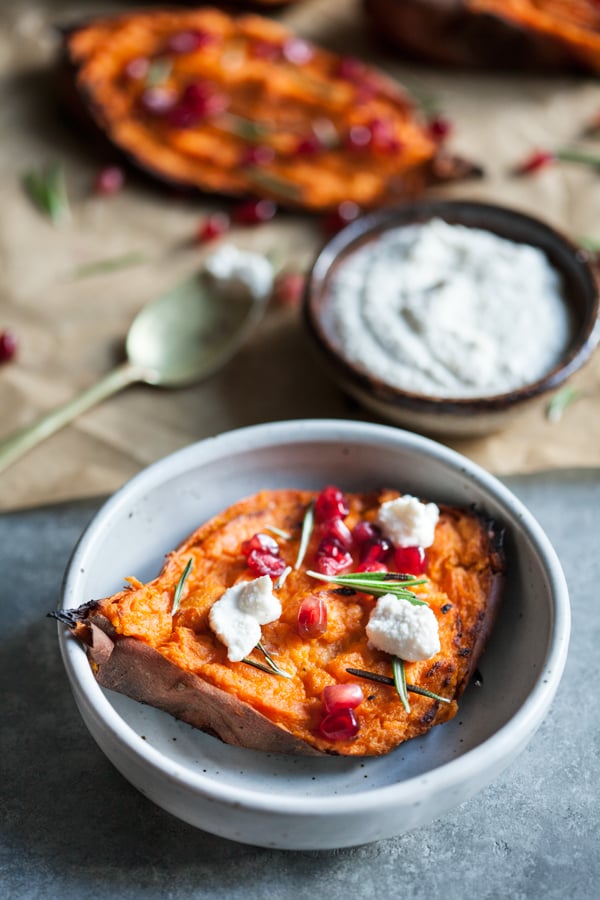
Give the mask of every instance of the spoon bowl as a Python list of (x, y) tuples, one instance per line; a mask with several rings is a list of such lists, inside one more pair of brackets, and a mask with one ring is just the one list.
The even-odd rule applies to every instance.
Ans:
[(231, 359), (262, 316), (267, 298), (253, 295), (249, 290), (239, 290), (229, 294), (221, 293), (201, 275), (195, 275), (150, 302), (140, 310), (131, 325), (125, 342), (126, 360), (94, 384), (66, 403), (0, 442), (0, 472), (26, 452), (99, 402), (131, 384), (138, 383), (174, 388), (196, 383), (214, 373)]

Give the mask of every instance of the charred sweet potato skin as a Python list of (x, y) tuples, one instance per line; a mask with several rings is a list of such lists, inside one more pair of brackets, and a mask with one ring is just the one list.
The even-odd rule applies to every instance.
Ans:
[[(132, 578), (127, 589), (68, 614), (73, 632), (87, 647), (93, 671), (100, 684), (157, 707), (229, 743), (260, 750), (299, 754), (379, 755), (453, 717), (493, 626), (501, 596), (504, 568), (501, 531), (476, 511), (442, 507), (434, 544), (428, 551), (428, 582), (414, 589), (425, 597), (437, 617), (442, 651), (429, 660), (406, 664), (407, 681), (452, 700), (447, 704), (412, 692), (407, 714), (393, 686), (361, 680), (365, 698), (357, 711), (361, 727), (354, 741), (330, 741), (320, 736), (318, 725), (323, 713), (321, 695), (327, 685), (358, 680), (347, 672), (348, 667), (391, 676), (391, 657), (368, 644), (364, 628), (376, 599), (359, 592), (349, 594), (306, 574), (313, 563), (320, 533), (314, 530), (303, 565), (292, 572), (277, 593), (284, 609), (280, 619), (262, 627), (262, 643), (291, 678), (270, 675), (245, 663), (229, 663), (226, 650), (208, 627), (208, 611), (228, 585), (252, 577), (241, 549), (242, 542), (273, 525), (291, 536), (279, 540), (281, 556), (292, 567), (296, 558), (304, 513), (314, 493), (295, 490), (264, 491), (238, 502), (203, 525), (168, 557), (159, 577), (144, 585)], [(324, 598), (328, 612), (328, 630), (321, 636), (309, 639), (298, 634), (297, 611), (304, 598), (317, 593)], [(386, 490), (367, 494), (350, 494), (349, 526), (360, 519), (373, 519), (381, 502), (398, 494)], [(174, 590), (189, 560), (193, 560), (177, 613), (171, 614)]]
[(600, 9), (594, 0), (400, 0), (363, 0), (366, 11), (379, 34), (387, 41), (397, 45), (410, 54), (432, 62), (461, 67), (534, 70), (558, 70), (579, 69), (600, 72)]
[[(432, 136), (409, 95), (395, 82), (369, 66), (349, 66), (333, 53), (302, 41), (275, 21), (256, 15), (231, 16), (218, 9), (208, 7), (190, 10), (156, 10), (97, 20), (68, 31), (64, 41), (67, 74), (76, 90), (69, 92), (97, 129), (134, 164), (157, 179), (179, 187), (235, 197), (258, 196), (270, 198), (285, 206), (318, 212), (333, 210), (343, 201), (353, 201), (365, 209), (419, 195), (428, 184), (482, 174), (476, 166), (448, 154)], [(173, 37), (186, 31), (203, 35), (200, 48), (186, 53), (174, 53), (170, 48)], [(205, 113), (188, 116), (190, 102), (184, 98), (191, 84), (209, 93)], [(171, 105), (167, 110), (148, 109), (148, 92), (159, 90)], [(130, 64), (141, 62), (142, 75)]]

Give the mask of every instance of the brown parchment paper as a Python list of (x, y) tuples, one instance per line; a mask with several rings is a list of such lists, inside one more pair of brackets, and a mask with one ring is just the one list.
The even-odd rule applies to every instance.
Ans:
[[(121, 359), (122, 342), (130, 321), (144, 302), (199, 268), (206, 251), (191, 240), (205, 213), (224, 207), (219, 199), (185, 200), (131, 176), (121, 194), (101, 199), (89, 190), (103, 160), (96, 148), (57, 112), (51, 70), (58, 49), (54, 27), (92, 15), (136, 8), (136, 4), (77, 0), (21, 0), (0, 5), (0, 330), (9, 326), (19, 338), (19, 358), (0, 367), (0, 439), (95, 382)], [(271, 307), (260, 328), (229, 365), (199, 385), (174, 392), (137, 385), (94, 408), (0, 474), (0, 510), (112, 492), (145, 465), (193, 441), (240, 426), (281, 419), (315, 417), (374, 419), (342, 394), (318, 364), (296, 310)], [(600, 81), (586, 76), (532, 77), (450, 72), (410, 64), (375, 43), (365, 25), (359, 0), (305, 0), (275, 14), (306, 36), (341, 52), (360, 54), (402, 80), (413, 92), (433, 97), (454, 123), (453, 148), (485, 164), (486, 178), (444, 191), (446, 195), (499, 202), (539, 216), (572, 237), (600, 237), (600, 173), (575, 165), (555, 166), (526, 179), (513, 177), (509, 170), (535, 146), (552, 148), (571, 144), (600, 106)], [(542, 403), (501, 432), (485, 438), (447, 442), (496, 474), (600, 464), (600, 357), (598, 353), (573, 382), (579, 394), (557, 423), (550, 423)], [(306, 267), (324, 238), (318, 222), (305, 216), (285, 215), (260, 228), (233, 231), (228, 238), (240, 247), (268, 252), (279, 262)], [(57, 159), (64, 162), (72, 211), (71, 222), (57, 229), (34, 209), (20, 186), (23, 172)], [(137, 266), (84, 278), (73, 276), (78, 266), (131, 253), (144, 255)]]

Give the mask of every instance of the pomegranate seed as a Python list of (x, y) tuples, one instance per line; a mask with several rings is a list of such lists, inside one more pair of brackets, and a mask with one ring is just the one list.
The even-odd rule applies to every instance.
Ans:
[(356, 568), (356, 572), (388, 572), (388, 567), (384, 562), (378, 561), (372, 562), (361, 562)]
[(552, 164), (556, 161), (556, 157), (552, 152), (543, 150), (536, 150), (529, 155), (524, 161), (515, 168), (515, 174), (523, 175), (533, 173)]
[(197, 241), (200, 243), (206, 243), (221, 237), (227, 232), (230, 226), (230, 217), (225, 213), (219, 211), (208, 216), (206, 220), (201, 225), (197, 233)]
[(312, 46), (302, 39), (293, 37), (289, 39), (283, 44), (282, 51), (284, 57), (287, 61), (296, 65), (303, 65), (309, 62), (314, 57), (314, 50)]
[(362, 80), (365, 74), (366, 69), (364, 63), (360, 60), (353, 57), (343, 57), (337, 65), (336, 74), (339, 78), (354, 82), (358, 82)]
[(433, 116), (428, 123), (429, 136), (438, 142), (442, 141), (448, 137), (452, 130), (452, 125), (449, 120), (441, 116)]
[(363, 546), (361, 557), (361, 562), (366, 563), (382, 562), (393, 547), (388, 540), (379, 535), (367, 544)]
[(247, 564), (251, 571), (257, 575), (268, 575), (274, 577), (281, 575), (286, 567), (285, 561), (278, 556), (263, 552), (254, 549), (247, 555)]
[(258, 145), (245, 148), (240, 159), (240, 165), (245, 166), (252, 166), (263, 167), (272, 163), (276, 155), (274, 149), (267, 145)]
[(332, 538), (336, 541), (345, 549), (350, 549), (353, 541), (352, 533), (341, 517), (337, 517), (327, 521), (323, 526), (324, 532), (326, 536)]
[(335, 559), (346, 553), (346, 550), (342, 544), (333, 536), (326, 535), (326, 536), (322, 538), (317, 548), (316, 553), (317, 557), (321, 556), (334, 558)]
[(316, 135), (308, 135), (299, 139), (294, 152), (298, 156), (308, 156), (313, 155), (321, 151), (322, 147), (321, 143)]
[(310, 638), (316, 637), (324, 633), (327, 629), (327, 607), (323, 597), (317, 594), (308, 597), (303, 600), (298, 610), (297, 621), (297, 628), (300, 636)]
[(380, 536), (380, 530), (378, 526), (373, 523), (366, 521), (359, 521), (352, 530), (352, 535), (353, 539), (357, 544), (361, 545), (374, 540)]
[(364, 700), (364, 694), (361, 686), (355, 683), (345, 683), (341, 684), (329, 685), (325, 687), (322, 693), (322, 700), (324, 709), (327, 714), (331, 714), (346, 709), (353, 709), (359, 706)]
[(296, 308), (300, 305), (305, 290), (306, 278), (302, 273), (297, 272), (283, 272), (276, 277), (273, 292), (273, 299), (278, 305)]
[(193, 82), (186, 87), (179, 101), (169, 114), (169, 121), (174, 127), (181, 128), (191, 127), (203, 120), (214, 117), (220, 114), (227, 108), (228, 100), (224, 94), (205, 82)]
[(191, 29), (173, 34), (169, 39), (167, 44), (168, 50), (174, 53), (179, 54), (191, 53), (215, 42), (215, 35), (208, 31), (197, 29)]
[(346, 138), (346, 146), (349, 150), (356, 151), (363, 151), (369, 147), (372, 141), (373, 136), (370, 128), (366, 125), (357, 124), (351, 127)]
[(269, 199), (254, 200), (247, 201), (239, 205), (234, 212), (234, 219), (238, 224), (249, 225), (260, 224), (269, 221), (275, 216), (277, 209), (276, 203)]
[(108, 196), (116, 194), (123, 188), (125, 181), (125, 174), (122, 168), (115, 166), (110, 166), (102, 169), (96, 176), (94, 184), (94, 193), (101, 195)]
[(279, 555), (280, 551), (279, 547), (275, 539), (270, 535), (263, 533), (256, 533), (253, 537), (242, 542), (241, 549), (242, 553), (247, 556), (253, 551), (261, 553), (267, 553), (275, 556)]
[(349, 511), (348, 503), (342, 491), (337, 487), (333, 485), (329, 485), (322, 490), (317, 497), (315, 505), (315, 520), (320, 523), (327, 522), (336, 518), (343, 518), (348, 515)]
[(318, 556), (315, 565), (315, 567), (320, 574), (332, 576), (349, 569), (352, 565), (353, 561), (351, 554), (347, 552), (343, 552), (334, 557), (325, 555)]
[(399, 547), (394, 550), (394, 564), (398, 572), (417, 575), (423, 573), (426, 568), (426, 556), (424, 548), (420, 546), (413, 546), (409, 547)]
[(375, 150), (384, 153), (392, 153), (400, 151), (402, 147), (401, 141), (396, 136), (393, 125), (389, 120), (377, 118), (371, 121), (368, 126), (371, 132), (372, 144)]
[(281, 49), (279, 45), (265, 40), (257, 40), (252, 42), (249, 48), (250, 55), (256, 58), (271, 61), (277, 60), (281, 54)]
[(161, 116), (173, 110), (176, 104), (176, 96), (173, 90), (159, 86), (146, 89), (140, 96), (140, 104), (144, 111), (153, 115)]
[(360, 207), (353, 201), (343, 201), (332, 213), (325, 217), (324, 222), (325, 229), (328, 234), (334, 234), (338, 232), (347, 225), (356, 219), (360, 214)]
[(0, 364), (6, 363), (13, 359), (16, 355), (18, 347), (18, 343), (15, 335), (10, 330), (6, 329), (0, 332)]
[(329, 740), (351, 740), (355, 738), (359, 731), (359, 724), (353, 709), (343, 709), (327, 715), (322, 719), (319, 726), (319, 730), (322, 736)]
[(136, 57), (128, 62), (124, 70), (126, 77), (132, 80), (143, 80), (148, 74), (150, 67), (150, 61), (145, 57)]

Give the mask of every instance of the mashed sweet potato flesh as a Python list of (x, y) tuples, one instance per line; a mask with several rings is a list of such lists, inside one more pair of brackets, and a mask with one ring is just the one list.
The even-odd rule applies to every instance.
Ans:
[[(391, 656), (370, 646), (364, 630), (376, 599), (360, 592), (350, 594), (307, 574), (307, 569), (314, 568), (315, 552), (320, 538), (318, 526), (314, 529), (302, 566), (293, 570), (276, 593), (284, 609), (279, 619), (262, 627), (262, 643), (280, 667), (291, 675), (290, 679), (263, 672), (244, 662), (229, 662), (226, 648), (211, 631), (208, 622), (209, 611), (228, 586), (254, 577), (242, 552), (242, 542), (273, 527), (290, 534), (290, 539), (277, 538), (281, 557), (293, 568), (296, 559), (305, 511), (315, 494), (304, 490), (264, 491), (238, 502), (203, 525), (169, 556), (159, 577), (144, 585), (134, 579), (124, 591), (99, 602), (95, 612), (109, 620), (117, 640), (127, 637), (148, 644), (181, 672), (190, 672), (265, 716), (271, 722), (318, 750), (356, 756), (381, 754), (455, 716), (459, 697), (465, 687), (490, 626), (498, 577), (502, 566), (485, 521), (475, 512), (442, 506), (433, 546), (427, 549), (427, 582), (413, 589), (428, 602), (438, 621), (441, 651), (426, 661), (405, 664), (407, 681), (451, 700), (448, 704), (410, 692), (410, 712), (406, 712), (394, 687), (349, 675), (348, 667), (391, 677)], [(356, 711), (361, 729), (353, 741), (330, 741), (320, 735), (318, 726), (323, 714), (321, 693), (327, 685), (359, 681), (366, 697)], [(313, 639), (300, 636), (297, 625), (298, 609), (305, 598), (319, 593), (326, 603), (328, 618), (327, 632)], [(388, 490), (376, 493), (347, 495), (351, 511), (345, 521), (351, 527), (360, 519), (373, 520), (381, 503), (399, 494)], [(183, 586), (179, 609), (171, 615), (175, 588), (191, 558), (193, 564)], [(264, 663), (264, 658), (255, 650), (251, 657)]]

